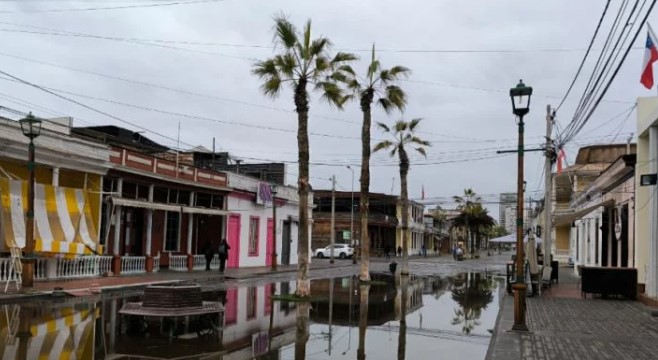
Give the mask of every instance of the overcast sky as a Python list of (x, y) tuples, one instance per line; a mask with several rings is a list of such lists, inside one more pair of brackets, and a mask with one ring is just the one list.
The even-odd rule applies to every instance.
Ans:
[[(348, 49), (367, 59), (369, 47), (376, 43), (383, 66), (403, 65), (412, 69), (412, 76), (401, 84), (410, 97), (406, 111), (388, 116), (377, 110), (373, 120), (390, 123), (400, 118), (424, 117), (419, 135), (433, 143), (426, 160), (415, 156), (409, 177), (410, 198), (420, 198), (423, 185), (426, 198), (447, 198), (470, 186), (479, 194), (494, 194), (516, 190), (516, 158), (512, 155), (496, 157), (496, 149), (514, 149), (517, 131), (507, 91), (521, 79), (534, 88), (531, 112), (527, 118), (526, 141), (534, 148), (544, 139), (546, 104), (557, 104), (574, 76), (606, 1), (581, 0), (528, 1), (344, 0), (230, 0), (165, 6), (86, 11), (47, 11), (98, 7), (167, 4), (174, 1), (119, 0), (115, 1), (23, 1), (0, 1), (0, 70), (39, 85), (68, 92), (65, 96), (149, 130), (145, 135), (166, 145), (175, 147), (179, 122), (181, 149), (202, 145), (211, 148), (215, 136), (218, 148), (247, 161), (296, 161), (296, 116), (291, 94), (287, 88), (279, 99), (273, 101), (260, 95), (258, 79), (249, 73), (254, 60), (272, 56), (272, 15), (284, 12), (298, 26), (312, 18), (314, 34), (331, 38), (335, 49)], [(566, 153), (573, 160), (577, 146), (611, 141), (624, 142), (636, 127), (635, 113), (609, 120), (632, 107), (637, 97), (654, 95), (639, 84), (643, 50), (633, 50), (596, 113)], [(340, 112), (314, 99), (311, 104), (310, 131), (324, 136), (310, 136), (311, 163), (360, 165), (360, 111), (356, 102)], [(142, 130), (28, 86), (4, 80), (0, 92), (0, 105), (46, 117), (72, 115), (77, 126), (116, 124), (135, 130)], [(372, 192), (399, 193), (398, 163), (378, 153), (371, 159)], [(336, 174), (339, 190), (351, 190), (352, 174), (345, 166), (313, 165), (310, 170), (314, 189), (330, 188), (329, 176)], [(543, 160), (539, 153), (530, 153), (525, 163), (529, 191), (541, 190)], [(584, 86), (584, 78), (557, 115), (562, 127), (569, 122)], [(62, 35), (66, 32), (124, 39), (124, 41)], [(297, 164), (288, 165), (288, 183), (296, 182)], [(426, 50), (489, 50), (493, 52), (432, 52)], [(144, 82), (194, 93), (198, 95), (149, 86)], [(643, 29), (635, 46), (643, 46), (647, 34)], [(622, 1), (612, 0), (610, 12), (615, 13)], [(373, 128), (373, 141), (384, 136)], [(606, 34), (611, 25), (606, 20), (601, 30)], [(593, 62), (587, 62), (584, 72), (588, 76)], [(118, 77), (129, 81), (95, 75), (90, 72)], [(359, 189), (357, 168), (353, 189)], [(354, 67), (363, 73), (363, 61)], [(541, 49), (572, 49), (558, 52)]]

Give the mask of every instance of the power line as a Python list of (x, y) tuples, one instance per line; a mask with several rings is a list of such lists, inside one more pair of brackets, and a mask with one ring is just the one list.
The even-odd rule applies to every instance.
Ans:
[(558, 111), (559, 110), (567, 98), (575, 83), (583, 67), (592, 47), (597, 35), (603, 20), (606, 14), (610, 4), (610, 0), (607, 1), (602, 14), (600, 18), (594, 33), (587, 48), (587, 50), (583, 58), (573, 79), (564, 96), (555, 110)]
[(169, 6), (187, 5), (209, 3), (223, 2), (228, 0), (191, 0), (187, 1), (179, 1), (163, 3), (144, 4), (100, 7), (79, 8), (57, 9), (28, 9), (17, 11), (0, 11), (0, 14), (23, 13), (53, 13), (76, 12), (98, 11), (105, 10), (121, 10), (141, 8), (170, 7)]

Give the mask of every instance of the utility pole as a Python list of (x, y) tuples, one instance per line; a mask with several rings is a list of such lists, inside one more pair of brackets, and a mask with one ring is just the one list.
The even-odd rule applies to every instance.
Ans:
[(552, 110), (550, 105), (547, 105), (546, 124), (546, 134), (545, 157), (544, 171), (545, 177), (544, 206), (544, 210), (543, 243), (544, 264), (550, 265), (552, 260), (551, 250), (552, 248), (552, 164), (554, 152), (552, 138), (552, 130), (555, 114), (555, 110)]
[(331, 214), (331, 218), (330, 227), (331, 225), (330, 234), (330, 264), (334, 264), (334, 252), (335, 230), (335, 188), (336, 182), (334, 174), (331, 179), (332, 183), (332, 191)]
[(277, 243), (276, 239), (277, 233), (277, 229), (276, 225), (277, 223), (276, 204), (277, 187), (274, 183), (271, 187), (272, 199), (272, 214), (273, 218), (272, 227), (272, 242), (271, 265), (271, 269), (275, 272), (277, 269)]

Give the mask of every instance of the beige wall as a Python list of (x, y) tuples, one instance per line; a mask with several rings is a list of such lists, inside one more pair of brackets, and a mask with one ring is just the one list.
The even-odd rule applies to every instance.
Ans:
[(556, 237), (555, 246), (557, 250), (570, 250), (570, 225), (561, 226), (557, 227), (555, 233)]

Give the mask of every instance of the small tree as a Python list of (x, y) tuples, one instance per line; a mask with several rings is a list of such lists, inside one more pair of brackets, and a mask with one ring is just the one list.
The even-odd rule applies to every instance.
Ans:
[(470, 227), (469, 220), (473, 217), (476, 205), (480, 203), (482, 199), (470, 188), (464, 190), (464, 196), (453, 196), (453, 200), (457, 203), (457, 209), (459, 209), (463, 215), (465, 219), (465, 227), (467, 234), (467, 243), (471, 253), (471, 257), (475, 256), (474, 255), (474, 248), (473, 235)]
[(385, 140), (378, 143), (372, 151), (375, 152), (382, 150), (389, 150), (391, 158), (397, 154), (399, 159), (399, 166), (401, 189), (401, 200), (402, 204), (401, 215), (401, 239), (403, 251), (402, 256), (402, 264), (401, 275), (409, 275), (407, 236), (409, 211), (409, 205), (407, 179), (410, 163), (407, 151), (407, 146), (416, 146), (414, 150), (426, 157), (425, 147), (431, 146), (429, 142), (418, 137), (414, 133), (422, 119), (417, 118), (407, 122), (401, 120), (397, 121), (391, 129), (384, 123), (377, 123), (379, 128), (391, 136), (394, 140)]
[(309, 99), (308, 87), (312, 86), (329, 104), (341, 108), (344, 101), (344, 95), (341, 89), (336, 83), (336, 79), (346, 79), (345, 71), (349, 70), (347, 63), (356, 59), (355, 55), (339, 52), (333, 57), (328, 53), (331, 43), (327, 38), (321, 37), (311, 40), (311, 23), (309, 19), (301, 33), (285, 16), (277, 16), (274, 20), (274, 44), (279, 54), (263, 61), (257, 61), (251, 71), (263, 81), (261, 88), (264, 95), (273, 98), (279, 95), (284, 85), (289, 85), (294, 94), (294, 101), (298, 119), (298, 131), (297, 135), (299, 164), (298, 181), (299, 206), (298, 249), (298, 274), (296, 294), (301, 297), (310, 297), (309, 264), (309, 198), (309, 150), (308, 127)]

